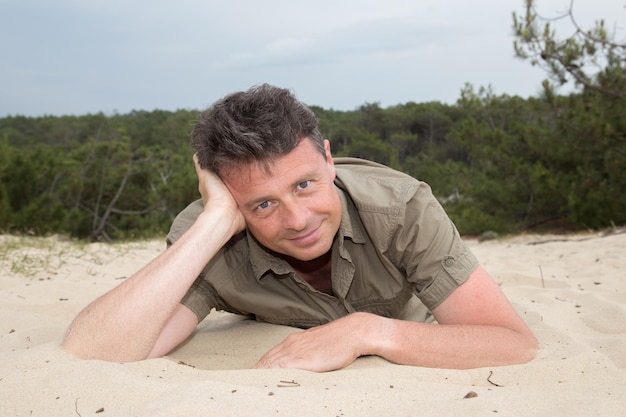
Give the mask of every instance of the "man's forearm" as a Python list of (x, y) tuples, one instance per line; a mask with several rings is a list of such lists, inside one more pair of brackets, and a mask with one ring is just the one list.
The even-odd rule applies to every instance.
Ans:
[(504, 327), (476, 325), (446, 325), (422, 323), (390, 319), (367, 314), (361, 319), (369, 321), (369, 325), (360, 327), (369, 329), (361, 338), (366, 353), (377, 355), (397, 364), (442, 368), (462, 369), (523, 363), (532, 360), (538, 343), (531, 333), (521, 333)]
[(206, 264), (233, 234), (228, 222), (218, 215), (204, 212), (184, 235), (167, 250), (122, 284), (93, 302), (79, 314), (69, 328), (63, 346), (80, 357), (119, 361), (128, 361), (144, 359), (149, 353), (163, 328), (186, 292)]

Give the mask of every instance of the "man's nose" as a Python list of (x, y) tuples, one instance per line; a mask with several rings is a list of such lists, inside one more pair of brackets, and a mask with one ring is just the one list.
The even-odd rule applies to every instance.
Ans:
[(290, 200), (292, 201), (283, 202), (283, 226), (288, 229), (299, 231), (305, 229), (307, 224), (307, 210), (305, 206), (300, 204), (294, 200)]

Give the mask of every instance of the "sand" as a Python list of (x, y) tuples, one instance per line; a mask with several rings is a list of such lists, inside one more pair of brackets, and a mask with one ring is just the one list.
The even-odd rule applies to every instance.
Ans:
[(361, 358), (344, 370), (321, 374), (296, 370), (249, 370), (264, 352), (295, 329), (250, 321), (225, 313), (212, 313), (186, 344), (165, 358), (125, 364), (77, 360), (58, 347), (70, 320), (93, 299), (114, 287), (165, 248), (161, 240), (118, 244), (79, 244), (57, 237), (43, 238), (0, 236), (0, 416), (339, 416), (623, 416), (626, 408), (626, 234), (589, 233), (563, 236), (527, 235), (483, 242), (466, 240), (542, 343), (536, 359), (528, 364), (463, 370), (429, 369), (395, 365), (376, 357)]

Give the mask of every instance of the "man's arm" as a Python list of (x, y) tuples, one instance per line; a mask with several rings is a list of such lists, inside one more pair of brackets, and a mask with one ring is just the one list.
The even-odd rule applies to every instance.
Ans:
[(464, 369), (480, 367), (524, 363), (533, 359), (538, 343), (532, 332), (516, 312), (497, 285), (480, 265), (471, 275), (468, 280), (448, 296), (441, 304), (432, 311), (439, 324), (422, 324), (416, 328), (420, 334), (415, 333), (409, 322), (391, 321), (383, 331), (388, 335), (387, 342), (375, 347), (379, 354), (392, 362), (415, 364), (420, 366)]
[(169, 248), (127, 280), (86, 307), (75, 319), (68, 330), (62, 346), (80, 357), (117, 361), (133, 361), (166, 353), (191, 334), (197, 324), (197, 317), (188, 309), (180, 305), (180, 301), (205, 266), (230, 238), (245, 227), (245, 222), (228, 190), (217, 176), (199, 168), (196, 164), (199, 181), (199, 188), (203, 198), (205, 208), (191, 227)]
[(194, 312), (184, 305), (180, 303), (175, 312), (170, 318), (163, 329), (147, 357), (148, 359), (161, 357), (167, 354), (190, 336), (196, 328), (198, 324), (198, 319)]
[(478, 267), (467, 280), (432, 311), (439, 324), (422, 323), (386, 318), (367, 313), (356, 313), (322, 326), (292, 334), (262, 357), (256, 367), (286, 367), (301, 368), (316, 371), (326, 371), (345, 367), (358, 357), (365, 355), (377, 355), (395, 363), (415, 366), (464, 369), (479, 367), (523, 363), (532, 359), (538, 346), (537, 340), (492, 279), (482, 267)]

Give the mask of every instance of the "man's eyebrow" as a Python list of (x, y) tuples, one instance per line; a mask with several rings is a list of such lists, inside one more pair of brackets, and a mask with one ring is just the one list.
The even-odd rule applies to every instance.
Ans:
[(247, 202), (244, 204), (244, 208), (249, 209), (253, 209), (255, 208), (262, 203), (271, 199), (271, 197), (267, 196), (261, 196), (263, 197), (256, 198), (252, 200)]
[(292, 188), (294, 188), (306, 181), (314, 180), (319, 174), (315, 172), (308, 172), (308, 171), (297, 177), (300, 178), (296, 180), (291, 184)]

